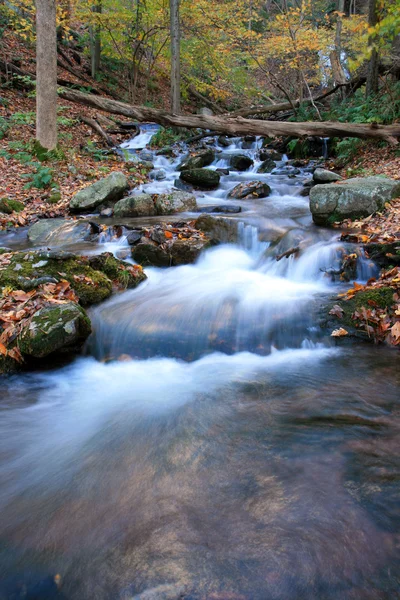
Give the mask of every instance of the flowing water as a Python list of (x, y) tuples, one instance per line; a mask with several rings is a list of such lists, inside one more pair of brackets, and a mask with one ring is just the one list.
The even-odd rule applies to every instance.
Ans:
[[(343, 249), (335, 234), (312, 227), (307, 199), (300, 195), (305, 171), (293, 177), (284, 161), (273, 174), (258, 176), (258, 160), (250, 172), (225, 175), (217, 192), (197, 193), (199, 206), (241, 204), (242, 213), (230, 217), (238, 222), (238, 243), (211, 248), (193, 265), (165, 269), (147, 268), (148, 280), (135, 290), (118, 295), (91, 311), (94, 331), (82, 356), (67, 366), (3, 378), (0, 399), (0, 599), (35, 598), (99, 599), (288, 600), (378, 600), (400, 598), (400, 419), (398, 355), (387, 349), (359, 345), (335, 347), (317, 325), (321, 307), (339, 288), (324, 272), (338, 266)], [(273, 189), (269, 198), (237, 201), (227, 200), (227, 193), (236, 183), (254, 179), (267, 180)], [(164, 168), (166, 179), (143, 185), (146, 191), (159, 192), (173, 187), (178, 162), (156, 157), (156, 168)], [(220, 152), (212, 168), (226, 168), (231, 153), (244, 152), (256, 157), (260, 141), (245, 151), (239, 138)], [(127, 249), (124, 234), (114, 241), (104, 234), (92, 251), (113, 250), (117, 255)], [(363, 281), (375, 269), (360, 255), (358, 278)], [(132, 149), (144, 148), (154, 131), (144, 131), (133, 140)], [(301, 255), (276, 261), (276, 255), (300, 243)]]

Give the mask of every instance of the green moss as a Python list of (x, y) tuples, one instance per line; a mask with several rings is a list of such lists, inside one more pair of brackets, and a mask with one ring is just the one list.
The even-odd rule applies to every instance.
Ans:
[(57, 191), (55, 191), (48, 197), (46, 201), (50, 204), (54, 204), (58, 203), (61, 199), (61, 193)]
[(103, 254), (90, 258), (89, 260), (91, 267), (105, 273), (111, 280), (115, 282), (123, 289), (127, 289), (136, 287), (141, 282), (146, 279), (146, 276), (142, 270), (142, 267), (136, 266), (133, 272), (132, 270), (132, 265), (124, 261), (116, 259), (111, 253), (101, 253)]
[(0, 200), (0, 212), (7, 214), (11, 214), (13, 212), (19, 212), (23, 210), (24, 208), (24, 204), (16, 200), (11, 199), (7, 198), (3, 198), (1, 199)]
[[(370, 306), (372, 307), (376, 305), (380, 308), (384, 308), (389, 307), (393, 304), (394, 300), (393, 301), (394, 290), (389, 287), (384, 287), (365, 291), (361, 291), (356, 294), (354, 299), (355, 301), (356, 308), (360, 308), (363, 306), (367, 307)], [(372, 305), (369, 303), (375, 303)]]

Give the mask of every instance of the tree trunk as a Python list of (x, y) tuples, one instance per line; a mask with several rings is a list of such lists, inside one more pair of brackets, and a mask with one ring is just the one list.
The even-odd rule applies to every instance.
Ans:
[(170, 0), (170, 27), (171, 49), (171, 109), (174, 114), (180, 114), (181, 109), (180, 104), (180, 32), (179, 9), (179, 0)]
[[(90, 28), (90, 35), (91, 57), (91, 75), (94, 79), (98, 73), (100, 67), (101, 49), (101, 39), (100, 26), (97, 24), (93, 24)], [(98, 3), (92, 7), (92, 12), (101, 14), (102, 10), (101, 3)]]
[(298, 137), (309, 136), (334, 137), (354, 137), (364, 139), (382, 139), (393, 145), (397, 144), (396, 138), (400, 138), (400, 124), (389, 125), (340, 123), (341, 122), (295, 122), (265, 121), (249, 119), (216, 116), (192, 115), (181, 115), (171, 114), (164, 111), (143, 106), (134, 106), (121, 102), (61, 87), (59, 94), (62, 98), (114, 114), (118, 114), (144, 122), (155, 122), (167, 127), (198, 128), (215, 132), (236, 135), (285, 136), (294, 136)]
[(57, 45), (55, 0), (36, 0), (36, 76), (37, 80), (36, 91), (36, 138), (43, 147), (49, 150), (55, 149), (57, 142)]
[[(369, 45), (372, 46), (371, 55), (368, 64), (366, 91), (366, 97), (373, 93), (377, 93), (379, 88), (378, 71), (379, 56), (371, 36), (369, 40)], [(376, 26), (378, 22), (378, 13), (377, 0), (369, 0), (368, 9), (368, 24), (371, 28)]]

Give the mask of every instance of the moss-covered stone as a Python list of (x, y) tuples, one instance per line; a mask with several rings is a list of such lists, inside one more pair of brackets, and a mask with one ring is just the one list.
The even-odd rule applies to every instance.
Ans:
[(23, 210), (24, 208), (24, 204), (16, 200), (15, 200), (8, 198), (3, 198), (1, 199), (0, 200), (0, 212), (7, 214), (11, 214), (13, 212), (19, 212)]
[(102, 254), (89, 258), (89, 263), (92, 268), (102, 272), (111, 280), (117, 283), (119, 288), (126, 289), (133, 289), (147, 278), (140, 265), (132, 265), (126, 262), (115, 258), (112, 253), (102, 253)]
[(31, 319), (28, 327), (24, 329), (19, 338), (18, 343), (19, 348), (22, 354), (36, 358), (42, 358), (59, 351), (66, 352), (79, 348), (89, 335), (91, 331), (91, 323), (84, 310), (75, 303), (72, 302), (64, 304), (47, 306), (37, 311)]
[(51, 193), (51, 195), (45, 200), (50, 204), (57, 204), (61, 199), (61, 194), (59, 191), (55, 191)]

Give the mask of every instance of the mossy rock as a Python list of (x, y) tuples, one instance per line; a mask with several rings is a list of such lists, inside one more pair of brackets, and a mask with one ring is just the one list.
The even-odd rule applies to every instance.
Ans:
[(16, 200), (11, 199), (7, 198), (4, 198), (0, 199), (0, 212), (7, 214), (11, 214), (13, 212), (21, 212), (24, 208), (24, 204)]
[(91, 323), (84, 310), (75, 303), (72, 302), (64, 304), (47, 306), (37, 311), (30, 320), (29, 326), (24, 329), (19, 338), (18, 343), (21, 354), (36, 358), (41, 358), (60, 351), (65, 352), (75, 350), (81, 346), (91, 332)]
[(46, 198), (46, 202), (50, 204), (57, 204), (61, 199), (61, 193), (58, 191), (54, 191), (50, 196)]
[(118, 283), (118, 287), (124, 289), (133, 289), (147, 278), (140, 265), (136, 265), (134, 266), (127, 262), (115, 258), (112, 253), (102, 253), (102, 254), (89, 258), (89, 265), (94, 269), (103, 272), (111, 280)]

